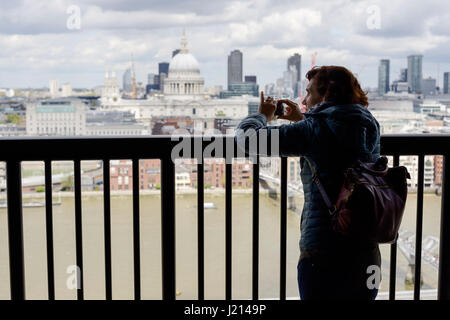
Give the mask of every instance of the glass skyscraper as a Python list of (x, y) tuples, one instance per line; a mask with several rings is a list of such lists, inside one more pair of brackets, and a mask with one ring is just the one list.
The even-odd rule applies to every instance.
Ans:
[(421, 55), (411, 55), (409, 56), (408, 57), (408, 70), (407, 74), (408, 86), (411, 93), (422, 93), (422, 87), (421, 89), (422, 79), (422, 60), (423, 56)]
[(379, 61), (381, 62), (380, 63), (378, 73), (378, 91), (380, 95), (382, 95), (388, 92), (390, 87), (390, 60), (384, 59)]
[(294, 97), (298, 97), (301, 78), (301, 55), (297, 53), (296, 53), (287, 59), (287, 71), (295, 70), (295, 74), (294, 75), (295, 79), (292, 79), (292, 88), (294, 96)]
[(446, 72), (445, 71), (444, 76), (443, 93), (446, 94), (450, 93), (449, 92), (449, 80), (450, 72)]
[(230, 84), (242, 83), (243, 77), (243, 57), (242, 52), (238, 50), (233, 50), (228, 57), (228, 86), (230, 86)]
[(131, 68), (127, 68), (123, 75), (123, 91), (127, 92), (131, 92), (132, 90), (131, 72)]

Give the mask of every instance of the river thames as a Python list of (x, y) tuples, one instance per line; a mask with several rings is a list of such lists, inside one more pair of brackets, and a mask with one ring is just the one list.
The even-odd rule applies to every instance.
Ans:
[[(197, 214), (195, 194), (177, 194), (176, 203), (176, 279), (177, 299), (197, 299)], [(84, 291), (85, 299), (105, 299), (104, 267), (103, 200), (102, 195), (94, 195), (83, 192), (83, 235)], [(133, 299), (132, 195), (117, 195), (111, 197), (113, 299)], [(252, 282), (252, 194), (233, 191), (232, 204), (232, 299), (251, 299)], [(141, 281), (142, 299), (161, 299), (161, 207), (159, 194), (140, 195), (141, 243)], [(225, 299), (225, 197), (223, 192), (205, 193), (205, 202), (213, 202), (217, 209), (205, 209), (205, 299)], [(261, 193), (260, 197), (259, 290), (261, 298), (279, 298), (280, 210), (279, 200), (270, 199), (266, 193)], [(23, 209), (26, 294), (26, 299), (47, 299), (46, 243), (45, 230), (45, 207)], [(61, 205), (53, 206), (54, 228), (55, 279), (56, 299), (76, 299), (76, 290), (69, 289), (66, 283), (71, 274), (66, 272), (68, 267), (75, 264), (74, 197), (61, 197)], [(287, 297), (298, 297), (297, 280), (297, 271), (300, 213), (288, 209), (287, 218)], [(0, 211), (0, 299), (9, 299), (9, 273), (7, 235), (7, 211), (3, 207)], [(439, 237), (441, 198), (433, 194), (425, 194), (424, 202), (423, 236)], [(416, 194), (409, 194), (401, 229), (415, 231), (416, 223)], [(379, 292), (389, 291), (389, 279), (390, 245), (381, 245), (382, 263), (382, 280)], [(408, 269), (408, 262), (398, 248), (397, 255), (397, 291), (413, 290), (405, 285), (405, 276)], [(423, 289), (432, 289), (437, 287), (438, 272), (425, 262), (422, 262)], [(297, 206), (301, 208), (303, 199), (297, 198)]]

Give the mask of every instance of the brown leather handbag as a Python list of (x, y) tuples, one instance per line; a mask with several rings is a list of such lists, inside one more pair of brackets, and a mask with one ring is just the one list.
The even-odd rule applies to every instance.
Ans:
[(394, 243), (398, 236), (398, 232), (404, 211), (407, 195), (407, 178), (410, 179), (410, 175), (404, 166), (388, 168), (387, 164), (388, 160), (383, 156), (374, 163), (365, 163), (358, 161), (344, 172), (344, 181), (337, 199), (336, 206), (332, 204), (324, 188), (320, 182), (319, 177), (312, 164), (312, 160), (305, 157), (311, 169), (313, 180), (316, 184), (330, 212), (332, 229), (339, 234), (363, 241), (378, 243)]

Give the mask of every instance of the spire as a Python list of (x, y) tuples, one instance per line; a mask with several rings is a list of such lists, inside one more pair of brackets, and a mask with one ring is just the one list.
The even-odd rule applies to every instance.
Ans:
[(187, 53), (188, 51), (187, 46), (187, 42), (185, 30), (183, 28), (183, 33), (181, 41), (181, 48), (180, 53)]
[(105, 78), (109, 78), (109, 72), (108, 68), (106, 68), (105, 77)]

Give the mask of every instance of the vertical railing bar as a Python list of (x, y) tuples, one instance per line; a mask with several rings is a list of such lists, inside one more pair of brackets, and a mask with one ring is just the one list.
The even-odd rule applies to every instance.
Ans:
[(11, 300), (25, 300), (25, 284), (24, 261), (23, 230), (22, 203), (21, 166), (20, 161), (12, 160), (8, 160), (6, 166), (7, 191), (8, 227), (9, 255)]
[[(390, 245), (390, 272), (389, 293), (389, 300), (395, 300), (396, 286), (396, 276), (397, 254), (397, 241), (396, 241)], [(399, 166), (399, 155), (394, 155), (393, 167), (394, 166), (395, 167)]]
[(163, 292), (163, 300), (175, 300), (176, 287), (175, 250), (175, 168), (174, 163), (170, 157), (167, 156), (161, 159), (161, 195), (162, 244), (162, 270)]
[(448, 153), (443, 156), (442, 186), (441, 211), (440, 240), (439, 259), (438, 291), (438, 300), (450, 300), (450, 154)]
[(46, 216), (46, 234), (47, 256), (47, 267), (48, 289), (48, 300), (55, 300), (55, 293), (54, 270), (54, 255), (53, 234), (53, 230), (52, 193), (52, 175), (51, 160), (45, 160), (45, 194)]
[(83, 262), (82, 229), (82, 215), (81, 192), (81, 161), (77, 158), (74, 162), (74, 177), (75, 199), (75, 211), (76, 251), (76, 264), (79, 272), (78, 277), (79, 282), (77, 288), (77, 300), (84, 300), (83, 271)]
[(105, 262), (105, 300), (112, 300), (112, 278), (111, 255), (111, 214), (110, 191), (110, 159), (103, 159), (103, 190), (104, 212), (104, 240)]
[(203, 160), (204, 159), (200, 158), (200, 163), (197, 164), (197, 212), (198, 216), (197, 221), (198, 252), (198, 300), (204, 300), (204, 240), (204, 167)]
[(232, 164), (230, 159), (230, 163), (226, 163), (225, 168), (225, 180), (226, 210), (226, 300), (232, 300)]
[(133, 200), (133, 240), (134, 262), (134, 300), (141, 300), (141, 285), (140, 262), (140, 223), (139, 200), (140, 177), (139, 166), (139, 159), (135, 158), (132, 161)]
[(416, 228), (416, 237), (415, 260), (415, 264), (414, 287), (414, 300), (420, 300), (421, 278), (421, 266), (422, 238), (423, 216), (423, 200), (424, 178), (424, 155), (420, 154), (418, 157), (418, 174), (417, 197), (417, 205)]
[(280, 201), (281, 201), (280, 208), (281, 221), (280, 222), (280, 300), (286, 300), (286, 276), (287, 240), (287, 157), (281, 157), (281, 178)]
[(259, 282), (259, 157), (255, 156), (253, 159), (253, 192), (252, 196), (253, 208), (253, 220), (252, 224), (253, 228), (252, 232), (253, 238), (253, 248), (252, 271), (252, 300), (258, 300)]

